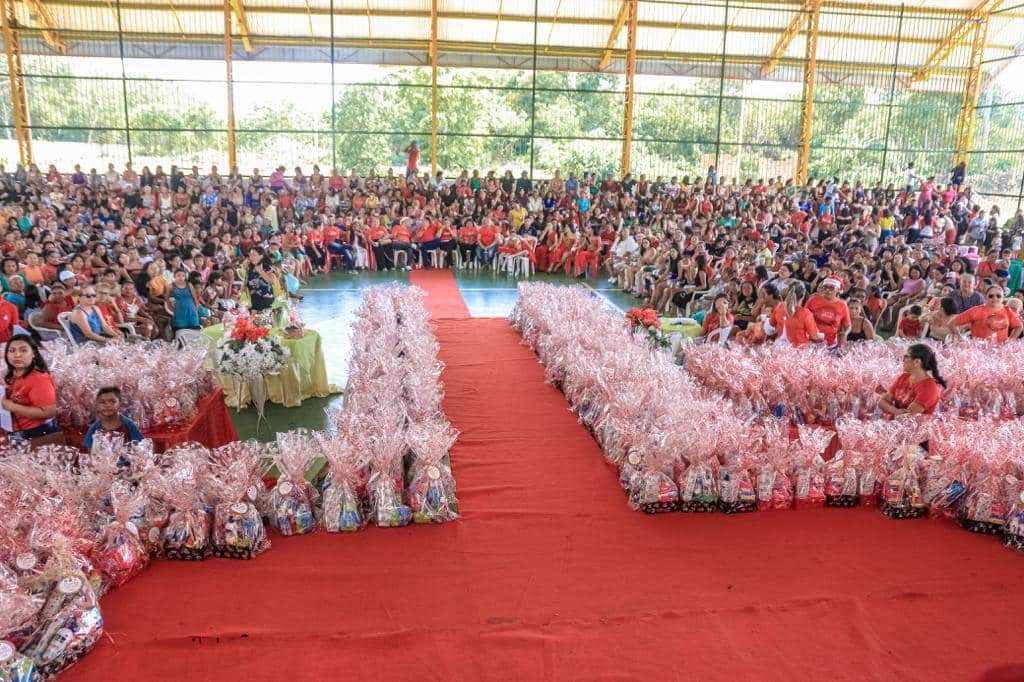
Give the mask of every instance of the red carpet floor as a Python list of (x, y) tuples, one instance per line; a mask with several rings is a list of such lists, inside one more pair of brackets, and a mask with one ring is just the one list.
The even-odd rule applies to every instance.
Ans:
[(1005, 550), (994, 540), (931, 521), (893, 522), (870, 510), (822, 510), (758, 513), (740, 516), (675, 514), (650, 517), (631, 511), (598, 448), (567, 410), (563, 395), (544, 383), (541, 366), (504, 319), (440, 320), (439, 324), (448, 417), (462, 433), (452, 455), (464, 519), (438, 527), (371, 529), (349, 536), (276, 537), (269, 553), (249, 563), (215, 559), (198, 565), (162, 561), (103, 601), (111, 637), (67, 674), (68, 680), (330, 680), (353, 677), (371, 680), (909, 680), (1024, 679), (1024, 649), (1014, 644), (1024, 606), (1024, 558)]
[(466, 319), (470, 317), (469, 311), (461, 295), (455, 278), (451, 270), (414, 270), (409, 275), (410, 284), (420, 287), (428, 293), (425, 305), (432, 318), (436, 320), (447, 319)]

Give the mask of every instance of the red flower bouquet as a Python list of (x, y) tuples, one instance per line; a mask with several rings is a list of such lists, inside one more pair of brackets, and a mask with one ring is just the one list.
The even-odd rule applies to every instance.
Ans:
[(666, 348), (670, 347), (670, 340), (662, 331), (662, 327), (656, 311), (650, 308), (631, 308), (626, 315), (626, 321), (633, 332), (644, 331), (648, 337), (649, 342), (655, 347)]

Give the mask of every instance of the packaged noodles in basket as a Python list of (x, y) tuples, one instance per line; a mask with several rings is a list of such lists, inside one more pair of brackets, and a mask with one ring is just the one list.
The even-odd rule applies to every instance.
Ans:
[(409, 480), (405, 491), (407, 503), (412, 512), (412, 520), (416, 523), (440, 523), (455, 520), (459, 516), (455, 485), (449, 454), (458, 434), (446, 421), (428, 421), (410, 425), (408, 432), (409, 449), (414, 455), (409, 471)]
[(297, 535), (315, 531), (317, 524), (315, 512), (317, 494), (315, 488), (306, 480), (306, 470), (317, 452), (316, 442), (306, 431), (299, 430), (277, 434), (277, 454), (275, 461), (280, 473), (276, 484), (270, 494), (268, 511), (271, 525), (283, 535)]
[(367, 522), (364, 504), (367, 472), (367, 463), (347, 437), (341, 436), (331, 437), (319, 431), (317, 437), (322, 454), (327, 463), (327, 471), (322, 483), (320, 497), (320, 521), (327, 532), (354, 532), (364, 528)]

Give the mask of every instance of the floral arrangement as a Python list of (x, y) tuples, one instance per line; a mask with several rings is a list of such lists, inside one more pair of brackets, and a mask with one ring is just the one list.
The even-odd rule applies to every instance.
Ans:
[(116, 386), (121, 390), (126, 405), (125, 412), (144, 430), (168, 426), (186, 421), (194, 416), (197, 403), (214, 389), (213, 373), (203, 367), (207, 351), (197, 344), (179, 348), (174, 344), (157, 341), (140, 344), (72, 347), (60, 340), (44, 344), (44, 354), (57, 390), (58, 422), (65, 428), (84, 430), (94, 418), (93, 407), (96, 393), (101, 387)]
[[(519, 301), (510, 316), (513, 325), (539, 356), (549, 380), (563, 390), (570, 405), (604, 450), (632, 507), (643, 512), (748, 512), (823, 506), (875, 506), (892, 518), (936, 517), (955, 520), (968, 530), (1001, 536), (1006, 547), (1024, 549), (1024, 457), (1017, 446), (1024, 438), (1024, 420), (991, 418), (858, 419), (856, 411), (836, 421), (842, 449), (826, 460), (833, 431), (774, 417), (764, 396), (768, 390), (813, 390), (857, 375), (851, 366), (836, 376), (834, 364), (780, 376), (759, 377), (755, 368), (767, 366), (783, 375), (785, 370), (758, 354), (729, 352), (710, 346), (700, 358), (707, 375), (729, 390), (709, 390), (672, 365), (670, 360), (622, 325), (611, 324), (614, 315), (580, 290), (541, 284), (521, 284)], [(865, 368), (861, 385), (872, 388), (876, 379), (866, 377), (883, 364)], [(951, 362), (951, 385), (966, 368)], [(851, 357), (866, 363), (873, 356), (866, 351)], [(719, 370), (707, 356), (731, 363)], [(758, 411), (751, 396), (759, 396), (767, 405)], [(825, 362), (825, 354), (812, 356)]]
[(661, 323), (655, 310), (650, 308), (631, 308), (626, 315), (626, 320), (629, 327), (634, 333), (642, 333), (646, 335), (653, 346), (660, 348), (670, 348), (670, 339), (663, 333)]
[(243, 315), (235, 318), (233, 324), (219, 344), (220, 356), (218, 364), (218, 371), (243, 378), (248, 381), (256, 381), (267, 375), (280, 373), (290, 357), (290, 352), (271, 331), (270, 327), (259, 324), (250, 317)]

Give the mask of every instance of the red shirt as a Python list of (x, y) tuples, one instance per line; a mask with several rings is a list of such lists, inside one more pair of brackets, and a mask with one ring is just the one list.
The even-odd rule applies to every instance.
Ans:
[(489, 247), (495, 243), (497, 235), (497, 231), (495, 227), (491, 225), (486, 225), (479, 228), (478, 232), (480, 246)]
[[(35, 407), (48, 407), (56, 404), (56, 390), (52, 379), (48, 372), (31, 371), (24, 376), (16, 378), (6, 385), (6, 397), (19, 405)], [(12, 414), (14, 429), (20, 431), (36, 428), (46, 423), (49, 419), (34, 419)]]
[(825, 335), (826, 341), (829, 345), (835, 345), (840, 327), (849, 327), (851, 322), (847, 304), (841, 300), (830, 301), (819, 295), (815, 294), (808, 299), (806, 307), (813, 315), (818, 329)]
[(397, 223), (392, 227), (391, 234), (393, 240), (397, 242), (406, 243), (410, 243), (411, 239), (410, 231), (406, 225), (402, 223)]
[(702, 334), (706, 336), (724, 326), (732, 325), (734, 320), (733, 315), (729, 313), (724, 321), (720, 320), (719, 316), (717, 312), (712, 312), (705, 316), (702, 328)]
[(900, 374), (888, 390), (896, 407), (903, 409), (909, 408), (911, 404), (916, 403), (924, 407), (924, 414), (932, 414), (940, 399), (942, 392), (942, 387), (930, 377), (913, 384), (909, 372), (905, 372)]
[(792, 315), (788, 315), (785, 303), (781, 302), (774, 308), (770, 318), (771, 323), (781, 336), (784, 328), (786, 340), (792, 345), (796, 347), (806, 346), (812, 338), (817, 336), (819, 332), (813, 315), (804, 307), (798, 306)]
[(468, 223), (459, 228), (459, 239), (462, 243), (469, 244), (476, 244), (478, 229), (473, 223)]
[(18, 308), (13, 304), (5, 299), (0, 298), (0, 342), (5, 343), (13, 336), (13, 327), (20, 323)]
[(1022, 323), (1020, 317), (1010, 308), (993, 309), (984, 304), (973, 307), (957, 316), (954, 321), (956, 325), (970, 325), (972, 339), (990, 339), (994, 336), (999, 343), (1007, 341), (1010, 329), (1021, 327)]

